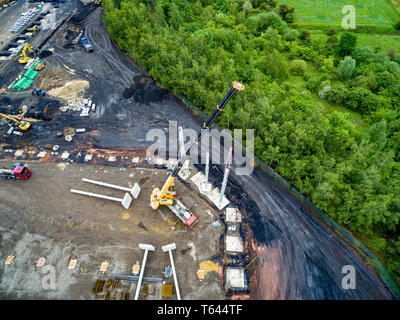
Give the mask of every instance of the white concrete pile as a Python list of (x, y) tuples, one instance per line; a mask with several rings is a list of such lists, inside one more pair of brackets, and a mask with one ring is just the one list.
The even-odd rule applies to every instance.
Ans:
[(25, 70), (26, 68), (26, 70), (30, 68), (38, 61), (39, 61), (39, 58), (34, 58), (36, 59), (29, 59), (24, 68)]
[(67, 100), (67, 105), (65, 106), (60, 107), (60, 111), (65, 112), (70, 109), (70, 110), (77, 111), (81, 111), (80, 115), (81, 117), (86, 116), (84, 117), (89, 116), (89, 111), (90, 113), (91, 107), (93, 109), (94, 104), (92, 104), (92, 100), (88, 99), (76, 99), (72, 100)]
[(21, 14), (21, 17), (18, 19), (10, 30), (11, 32), (16, 33), (19, 31), (32, 20), (33, 17), (38, 13), (39, 9), (37, 8), (32, 8), (27, 11)]

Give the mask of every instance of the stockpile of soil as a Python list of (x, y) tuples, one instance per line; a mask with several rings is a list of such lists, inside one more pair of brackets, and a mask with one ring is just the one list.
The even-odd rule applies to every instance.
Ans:
[(138, 75), (133, 78), (134, 83), (130, 87), (125, 89), (122, 96), (126, 99), (133, 97), (134, 101), (140, 103), (144, 103), (157, 102), (167, 98), (169, 94), (165, 90), (157, 86), (154, 80), (150, 77), (142, 75)]
[(73, 70), (65, 71), (59, 68), (48, 66), (37, 76), (37, 80), (38, 87), (46, 91), (46, 94), (57, 98), (66, 100), (71, 99), (75, 99), (82, 96), (86, 88), (89, 86), (89, 82), (86, 80), (77, 79), (76, 75), (75, 75)]

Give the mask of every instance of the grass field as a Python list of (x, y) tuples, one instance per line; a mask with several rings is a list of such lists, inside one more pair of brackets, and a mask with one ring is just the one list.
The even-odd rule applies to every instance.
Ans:
[(295, 17), (296, 23), (306, 26), (319, 25), (325, 25), (340, 26), (343, 17), (342, 10), (343, 6), (348, 5), (353, 5), (356, 9), (356, 25), (361, 26), (388, 27), (392, 27), (396, 22), (400, 20), (400, 14), (394, 7), (398, 2), (400, 6), (400, 1), (393, 0), (393, 5), (390, 0), (280, 0), (279, 3), (295, 7)]
[[(358, 33), (357, 36), (357, 47), (368, 46), (372, 48), (379, 46), (383, 52), (387, 52), (390, 48), (394, 48), (396, 51), (400, 52), (400, 35), (396, 35), (388, 34), (384, 35), (378, 34), (368, 34)], [(319, 30), (311, 30), (312, 39), (325, 39), (328, 37), (323, 31)]]

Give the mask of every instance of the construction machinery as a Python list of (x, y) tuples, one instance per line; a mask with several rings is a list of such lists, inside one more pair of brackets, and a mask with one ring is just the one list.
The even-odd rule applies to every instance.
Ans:
[(35, 33), (41, 30), (39, 26), (35, 25), (33, 27), (25, 29), (27, 30), (25, 31), (33, 32)]
[[(185, 155), (180, 159), (176, 167), (168, 177), (161, 190), (159, 188), (155, 188), (152, 193), (150, 199), (150, 205), (154, 210), (158, 209), (160, 205), (164, 205), (171, 206), (174, 204), (174, 200), (177, 196), (176, 192), (172, 191), (172, 187), (174, 183), (176, 177), (182, 168), (184, 163), (189, 157), (194, 145), (199, 143), (204, 133), (212, 125), (216, 118), (219, 114), (225, 107), (236, 91), (245, 89), (245, 86), (235, 81), (234, 81), (232, 86), (219, 105), (218, 105), (213, 113), (203, 125), (203, 126), (198, 133), (197, 139), (195, 140), (187, 151)], [(190, 211), (183, 215), (187, 216), (189, 213), (192, 217), (183, 222), (191, 229), (197, 222), (197, 218)], [(181, 215), (174, 212), (181, 220)]]
[(92, 52), (94, 50), (92, 45), (89, 42), (87, 38), (83, 37), (81, 38), (81, 42), (83, 46), (87, 52)]
[(35, 66), (34, 69), (36, 71), (40, 71), (45, 67), (46, 63), (47, 62), (41, 62)]
[(28, 42), (27, 42), (22, 50), (22, 54), (20, 56), (18, 60), (19, 63), (24, 64), (28, 62), (30, 58), (26, 53), (26, 52), (28, 49), (31, 54), (32, 52), (32, 50)]
[(23, 131), (27, 131), (31, 126), (31, 123), (27, 121), (22, 120), (22, 121), (8, 115), (7, 115), (0, 113), (0, 117), (6, 120), (14, 122), (14, 125), (18, 127), (19, 129)]
[(44, 95), (45, 97), (46, 93), (45, 91), (38, 88), (36, 88), (32, 90), (31, 94), (43, 97)]
[(26, 167), (22, 165), (24, 164), (18, 163), (14, 163), (14, 168), (13, 170), (5, 169), (0, 169), (1, 178), (5, 179), (20, 180), (28, 180), (31, 175), (31, 171)]

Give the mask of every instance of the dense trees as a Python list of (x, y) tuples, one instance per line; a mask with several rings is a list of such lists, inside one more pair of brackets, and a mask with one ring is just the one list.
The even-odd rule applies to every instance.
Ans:
[[(394, 261), (400, 247), (391, 243), (399, 240), (396, 235), (400, 229), (400, 112), (398, 108), (400, 101), (400, 77), (399, 56), (395, 53), (389, 56), (366, 47), (358, 49), (356, 34), (347, 32), (338, 34), (332, 31), (327, 41), (312, 39), (309, 31), (292, 29), (279, 15), (279, 7), (273, 0), (155, 0), (152, 9), (148, 7), (149, 2), (140, 0), (123, 0), (117, 4), (116, 0), (104, 0), (105, 22), (112, 38), (167, 89), (187, 97), (208, 114), (223, 97), (232, 80), (238, 80), (246, 85), (245, 93), (235, 98), (221, 116), (218, 124), (227, 128), (255, 128), (255, 150), (256, 154), (337, 221), (352, 230), (369, 234), (383, 234), (388, 239), (386, 254)], [(362, 130), (339, 111), (327, 112), (319, 97), (332, 104), (343, 106), (363, 115), (366, 127)], [(389, 268), (394, 275), (400, 273), (398, 264), (392, 263)], [(304, 88), (298, 85), (299, 78), (304, 80)]]

